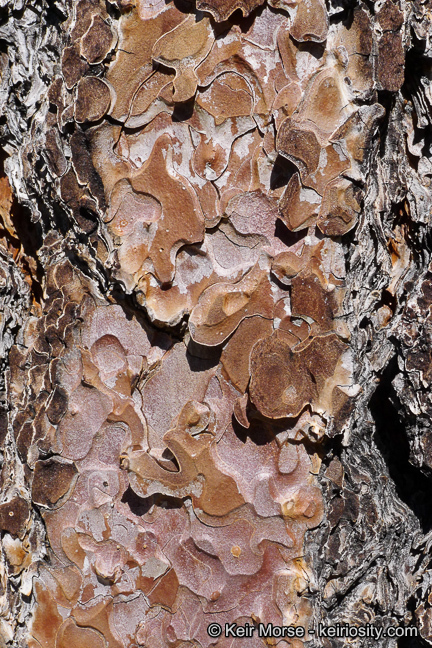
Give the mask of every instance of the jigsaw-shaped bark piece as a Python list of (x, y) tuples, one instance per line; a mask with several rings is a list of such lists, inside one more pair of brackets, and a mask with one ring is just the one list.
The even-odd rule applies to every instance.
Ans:
[[(307, 485), (307, 476), (311, 467), (310, 459), (301, 446), (288, 445), (279, 450), (275, 439), (265, 437), (267, 431), (264, 422), (252, 419), (248, 434), (261, 434), (262, 439), (266, 439), (266, 443), (258, 445), (249, 438), (241, 439), (230, 427), (218, 445), (218, 453), (236, 480), (246, 501), (251, 503), (251, 507), (244, 507), (232, 514), (224, 520), (224, 526), (242, 518), (257, 528), (250, 544), (253, 552), (263, 546), (263, 540), (273, 540), (290, 550), (285, 555), (294, 555), (302, 541), (304, 526), (310, 521), (301, 512), (295, 521), (284, 528), (280, 516), (287, 503), (298, 490)], [(322, 501), (317, 492), (315, 499), (317, 517), (314, 521), (319, 522), (319, 510), (322, 505)], [(208, 548), (212, 542), (210, 534), (205, 532)], [(193, 529), (195, 537), (200, 538), (200, 529)], [(208, 526), (210, 519), (206, 516), (203, 520)], [(258, 524), (256, 515), (261, 516), (262, 522)]]
[(263, 0), (198, 0), (197, 5), (197, 9), (211, 13), (215, 20), (219, 22), (222, 22), (226, 20), (238, 9), (240, 9), (244, 17), (248, 16), (254, 9), (263, 4)]
[[(334, 117), (327, 126), (318, 117), (307, 117), (307, 110), (312, 116), (313, 110), (313, 101), (307, 103), (308, 108), (303, 113), (304, 122), (299, 121), (302, 110), (291, 120), (286, 118), (279, 130), (277, 144), (278, 151), (297, 166), (299, 172), (291, 177), (279, 205), (283, 221), (294, 232), (317, 223), (323, 233), (332, 236), (343, 235), (356, 225), (361, 203), (361, 193), (343, 174), (357, 180), (363, 179), (361, 168), (365, 160), (365, 152), (368, 148), (367, 143), (378, 120), (382, 115), (382, 110), (378, 105), (361, 107), (338, 126), (340, 112), (336, 100)], [(318, 85), (325, 84), (330, 80), (330, 96), (335, 89), (340, 99), (344, 95), (334, 85), (336, 77), (334, 73), (319, 73), (324, 75)], [(313, 126), (314, 121), (324, 125), (319, 127)], [(328, 141), (329, 136), (330, 142), (324, 146), (320, 143)]]
[(199, 81), (199, 86), (206, 87), (219, 75), (225, 73), (234, 72), (233, 67), (239, 72), (241, 71), (238, 66), (244, 64), (241, 57), (242, 43), (241, 34), (239, 28), (233, 27), (231, 34), (229, 39), (219, 39), (215, 40), (211, 51), (206, 59), (197, 67), (196, 71)]
[(295, 40), (299, 42), (308, 42), (306, 41), (322, 42), (326, 40), (328, 31), (328, 20), (326, 7), (322, 0), (297, 0), (296, 5), (296, 10), (294, 19), (290, 28), (290, 33)]
[[(70, 202), (77, 220), (82, 216), (81, 210), (77, 209), (77, 205), (89, 208), (94, 212), (98, 206), (103, 210), (106, 206), (104, 188), (100, 178), (93, 165), (89, 148), (89, 143), (84, 133), (77, 129), (71, 138), (71, 147), (73, 167), (77, 179), (75, 180), (72, 168), (62, 179), (62, 196), (64, 200)], [(87, 188), (88, 187), (87, 191), (76, 185), (76, 181)], [(95, 223), (92, 219), (89, 230), (95, 228)]]
[(290, 280), (298, 274), (301, 270), (305, 268), (310, 257), (309, 250), (310, 249), (306, 248), (307, 252), (303, 250), (303, 254), (300, 256), (293, 251), (286, 251), (282, 252), (275, 257), (272, 263), (271, 271), (278, 279), (282, 283), (289, 286), (292, 282)]
[(265, 257), (262, 264), (261, 261), (236, 284), (217, 284), (207, 289), (203, 294), (199, 302), (192, 312), (189, 321), (189, 330), (194, 341), (207, 346), (217, 346), (223, 343), (236, 329), (239, 324), (244, 318), (259, 315), (269, 318), (272, 316), (273, 301), (271, 297), (268, 275), (268, 262)]
[(229, 217), (230, 221), (238, 233), (242, 235), (261, 234), (268, 240), (272, 255), (285, 249), (285, 245), (275, 236), (275, 231), (277, 219), (281, 216), (276, 200), (269, 197), (260, 190), (252, 192), (240, 193), (230, 199), (225, 209), (225, 215)]
[(195, 95), (198, 80), (194, 69), (206, 58), (213, 45), (213, 33), (209, 18), (203, 17), (197, 21), (195, 15), (191, 14), (179, 25), (169, 32), (160, 37), (153, 47), (152, 54), (152, 59), (176, 70), (176, 76), (173, 83), (174, 88), (173, 101), (178, 102), (185, 102)]
[[(191, 496), (195, 507), (200, 508), (209, 515), (222, 516), (239, 507), (244, 501), (239, 494), (234, 480), (220, 471), (215, 465), (212, 455), (213, 436), (207, 432), (199, 436), (193, 437), (193, 428), (198, 425), (205, 431), (208, 414), (205, 408), (200, 408), (198, 403), (188, 403), (181, 412), (176, 428), (168, 431), (164, 436), (164, 440), (169, 450), (173, 453), (179, 466), (179, 471), (168, 471), (161, 467), (147, 451), (128, 450), (123, 459), (123, 467), (129, 470), (132, 487), (142, 497), (160, 487), (168, 493), (182, 497)], [(200, 488), (200, 475), (203, 481)]]
[(225, 373), (235, 387), (242, 393), (246, 391), (249, 381), (250, 376), (249, 371), (249, 358), (250, 352), (257, 341), (272, 334), (273, 328), (271, 320), (266, 319), (257, 316), (253, 316), (242, 321), (234, 334), (224, 348), (221, 358), (221, 362)]
[(227, 167), (222, 175), (215, 183), (218, 188), (222, 191), (221, 198), (221, 209), (223, 212), (229, 201), (236, 195), (247, 192), (254, 192), (262, 189), (260, 182), (259, 172), (257, 158), (260, 154), (262, 144), (262, 140), (256, 129), (253, 133), (247, 133), (237, 138), (232, 146)]
[(31, 636), (36, 640), (38, 645), (44, 648), (55, 645), (57, 633), (63, 621), (63, 619), (58, 610), (55, 600), (48, 590), (45, 589), (40, 581), (36, 581), (35, 586), (35, 590), (37, 605), (35, 613), (33, 617), (30, 629)]
[(332, 236), (340, 236), (346, 233), (352, 229), (356, 223), (359, 214), (361, 210), (361, 206), (358, 200), (358, 194), (360, 193), (350, 181), (344, 178), (338, 178), (327, 185), (320, 208), (318, 222), (318, 226), (323, 233)]
[(70, 89), (74, 87), (88, 69), (88, 65), (81, 59), (78, 46), (74, 45), (64, 49), (63, 51), (61, 64), (63, 77), (67, 88)]
[[(392, 1), (387, 0), (376, 14), (376, 19), (380, 26), (383, 33), (378, 43), (378, 60), (376, 69), (378, 85), (379, 89), (386, 90), (394, 92), (400, 89), (404, 81), (404, 69), (405, 55), (401, 30), (404, 19), (403, 14)], [(392, 56), (388, 56), (388, 51), (392, 51)]]
[(199, 250), (183, 248), (176, 257), (176, 270), (173, 285), (168, 289), (162, 289), (151, 274), (147, 274), (139, 281), (137, 299), (140, 304), (145, 306), (152, 321), (165, 323), (174, 326), (178, 324), (185, 313), (189, 313), (197, 303), (200, 296), (205, 289), (217, 281), (218, 277), (214, 270), (211, 259)]
[(300, 317), (310, 318), (313, 322), (311, 326), (311, 331), (312, 335), (321, 335), (330, 331), (334, 328), (336, 317), (341, 314), (341, 304), (342, 296), (336, 288), (334, 284), (322, 283), (317, 275), (306, 271), (299, 274), (294, 277), (291, 282), (291, 309), (293, 317), (299, 316)]
[[(96, 363), (101, 371), (108, 373), (116, 369), (119, 361), (118, 354), (118, 349), (123, 349), (131, 370), (134, 369), (133, 364), (138, 356), (146, 356), (150, 359), (152, 355), (158, 355), (157, 350), (153, 348), (153, 354), (150, 353), (152, 349), (151, 342), (153, 338), (138, 322), (135, 318), (128, 320), (120, 306), (112, 305), (95, 309), (88, 313), (81, 334), (83, 345), (95, 354)], [(106, 352), (103, 346), (97, 346), (102, 340), (107, 340)], [(112, 347), (110, 342), (115, 340), (116, 347)]]
[(368, 159), (367, 155), (374, 131), (378, 124), (385, 114), (384, 108), (379, 103), (361, 106), (334, 134), (332, 138), (334, 142), (344, 146), (350, 156), (351, 166), (349, 171), (349, 175), (353, 174), (354, 179), (358, 179), (362, 177), (361, 169), (364, 162)]
[(66, 609), (70, 610), (73, 606), (77, 604), (80, 594), (83, 581), (82, 577), (78, 569), (74, 566), (70, 566), (50, 565), (45, 564), (40, 565), (39, 574), (41, 580), (54, 597), (58, 605)]
[(108, 18), (106, 7), (100, 0), (78, 0), (76, 6), (76, 18), (72, 29), (70, 33), (70, 36), (73, 41), (79, 41), (88, 30), (95, 16), (105, 19)]
[(296, 522), (301, 522), (307, 527), (313, 528), (319, 524), (323, 516), (323, 505), (321, 493), (317, 487), (311, 486), (304, 486), (295, 490), (288, 496), (286, 501), (282, 505), (283, 518), (292, 520)]
[(251, 93), (250, 87), (246, 81), (240, 76), (232, 72), (226, 72), (221, 74), (212, 82), (208, 88), (201, 92), (197, 98), (198, 104), (214, 117), (216, 126), (220, 125), (227, 119), (252, 115), (254, 98)]
[(92, 122), (101, 119), (109, 110), (112, 100), (110, 88), (106, 82), (96, 77), (85, 77), (80, 80), (77, 89), (77, 96), (75, 104), (75, 118), (78, 123)]
[(321, 147), (315, 134), (312, 130), (302, 129), (288, 119), (283, 122), (278, 132), (277, 147), (279, 153), (286, 157), (297, 166), (303, 179), (317, 171), (319, 163)]
[[(108, 71), (106, 78), (111, 84), (116, 93), (116, 100), (111, 113), (114, 119), (125, 121), (131, 112), (134, 97), (141, 84), (152, 77), (153, 72), (152, 59), (152, 50), (154, 45), (160, 37), (172, 30), (184, 20), (184, 14), (171, 3), (161, 11), (157, 11), (155, 15), (149, 16), (144, 23), (137, 8), (123, 15), (120, 22), (120, 39), (117, 54)], [(131, 52), (133, 57), (133, 65), (131, 68)]]
[(80, 43), (80, 52), (84, 59), (89, 63), (94, 65), (102, 62), (107, 56), (113, 47), (115, 42), (112, 32), (108, 24), (102, 18), (99, 14), (93, 16), (91, 24), (86, 32), (83, 36)]
[[(282, 283), (288, 286), (292, 286), (291, 295), (289, 302), (289, 314), (292, 309), (292, 292), (298, 290), (303, 284), (303, 280), (307, 277), (313, 277), (317, 279), (316, 284), (329, 293), (336, 291), (331, 300), (335, 299), (340, 309), (343, 291), (344, 279), (344, 273), (341, 267), (341, 260), (342, 252), (338, 245), (327, 239), (320, 242), (316, 239), (312, 244), (300, 246), (296, 253), (289, 251), (281, 253), (273, 261), (272, 271)], [(316, 296), (316, 308), (326, 308), (320, 297)]]
[(167, 111), (174, 106), (173, 91), (173, 81), (175, 74), (171, 72), (167, 67), (160, 70), (155, 70), (142, 84), (134, 96), (132, 102), (129, 114), (126, 120), (127, 127), (134, 128), (147, 124), (152, 118), (156, 114), (163, 110)]
[(204, 180), (216, 180), (222, 174), (226, 167), (227, 163), (227, 157), (226, 152), (219, 144), (206, 140), (205, 136), (200, 135), (200, 141), (198, 145), (195, 149), (193, 160), (193, 167), (197, 174)]
[(277, 331), (272, 337), (264, 339), (256, 344), (251, 353), (250, 362), (251, 383), (249, 388), (251, 400), (260, 412), (270, 418), (294, 417), (298, 415), (306, 404), (316, 399), (316, 387), (304, 364), (301, 355), (292, 351), (289, 344)]
[(32, 497), (33, 501), (42, 506), (46, 506), (50, 507), (56, 504), (69, 491), (73, 481), (78, 472), (74, 464), (66, 463), (55, 458), (36, 462), (32, 486)]
[(351, 103), (347, 86), (344, 80), (344, 72), (345, 60), (341, 65), (337, 63), (333, 66), (324, 69), (312, 77), (306, 89), (300, 105), (294, 116), (296, 125), (303, 130), (312, 130), (320, 142), (321, 146), (327, 142), (336, 129), (342, 125), (354, 110)]
[(291, 178), (283, 195), (280, 201), (281, 220), (286, 224), (288, 228), (294, 232), (305, 228), (315, 223), (318, 217), (321, 204), (321, 197), (315, 190), (303, 186), (298, 173), (295, 173)]
[(373, 87), (372, 49), (373, 45), (372, 28), (371, 22), (367, 13), (359, 6), (354, 8), (353, 13), (352, 21), (349, 28), (343, 25), (340, 26), (336, 37), (338, 46), (343, 47), (346, 51), (348, 59), (346, 74), (350, 81), (350, 88), (358, 95), (365, 98), (369, 97)]
[(106, 643), (103, 637), (95, 630), (91, 628), (78, 626), (70, 617), (62, 625), (58, 631), (56, 647), (61, 648), (80, 648), (85, 645), (88, 648), (106, 648)]
[[(328, 390), (332, 391), (335, 385), (334, 379), (343, 354), (347, 349), (346, 345), (333, 334), (322, 337), (315, 337), (306, 347), (292, 350), (281, 332), (277, 332), (272, 336), (257, 343), (252, 351), (250, 362), (251, 380), (249, 391), (252, 401), (260, 412), (270, 418), (296, 417), (307, 404), (320, 409), (324, 407), (331, 412)], [(345, 380), (349, 379), (349, 375), (345, 373)]]
[[(160, 447), (163, 436), (168, 430), (172, 428), (186, 401), (193, 400), (203, 401), (208, 387), (209, 382), (216, 369), (213, 364), (194, 357), (188, 353), (185, 345), (181, 342), (174, 345), (166, 354), (161, 364), (142, 388), (143, 410), (149, 425), (149, 432), (153, 445)], [(164, 399), (159, 398), (161, 393), (165, 394)]]
[(110, 621), (112, 614), (112, 609), (113, 605), (112, 598), (106, 596), (94, 602), (93, 601), (87, 606), (77, 606), (73, 611), (73, 617), (79, 627), (86, 627), (98, 631), (98, 636), (103, 636), (108, 648), (122, 648), (123, 641), (117, 636), (115, 628), (111, 626)]
[(274, 328), (278, 329), (284, 333), (287, 341), (293, 348), (297, 345), (307, 340), (311, 335), (313, 328), (306, 320), (292, 318), (290, 302), (289, 298), (280, 300), (275, 306), (274, 319)]
[(271, 109), (275, 119), (275, 125), (278, 131), (281, 125), (287, 117), (291, 117), (300, 103), (302, 95), (302, 91), (300, 85), (294, 81), (283, 86), (278, 92)]
[[(348, 172), (352, 166), (352, 159), (350, 159), (357, 150), (348, 146), (355, 137), (349, 138), (350, 132), (349, 126), (350, 120), (348, 120), (337, 132), (333, 139), (338, 140), (321, 149), (319, 163), (317, 169), (306, 177), (302, 178), (305, 186), (309, 187), (315, 191), (321, 196), (323, 196), (329, 184), (343, 173)], [(346, 134), (346, 137), (341, 136), (339, 140), (339, 134), (343, 129)], [(349, 154), (346, 153), (348, 148)]]
[(93, 388), (79, 386), (71, 395), (69, 401), (69, 411), (62, 420), (58, 429), (58, 438), (62, 448), (62, 455), (67, 458), (75, 460), (84, 458), (90, 449), (94, 436), (113, 409), (112, 400), (106, 395)]
[[(201, 241), (204, 233), (202, 214), (197, 199), (187, 183), (179, 177), (175, 177), (167, 168), (166, 157), (169, 153), (171, 142), (169, 136), (163, 135), (156, 142), (149, 159), (140, 172), (131, 182), (133, 189), (141, 194), (142, 198), (158, 203), (161, 207), (161, 214), (152, 230), (151, 243), (146, 242), (148, 237), (141, 230), (132, 236), (129, 244), (131, 253), (136, 254), (143, 264), (147, 257), (151, 259), (156, 277), (163, 283), (169, 283), (173, 279), (175, 267), (175, 256), (181, 245)], [(182, 221), (177, 220), (179, 211), (182, 215)], [(129, 200), (133, 198), (133, 194), (128, 194)], [(147, 221), (147, 226), (151, 225), (151, 221)]]
[(10, 500), (0, 504), (0, 528), (13, 536), (22, 536), (24, 533), (26, 524), (29, 518), (30, 510), (29, 504), (24, 498), (19, 495), (14, 495)]

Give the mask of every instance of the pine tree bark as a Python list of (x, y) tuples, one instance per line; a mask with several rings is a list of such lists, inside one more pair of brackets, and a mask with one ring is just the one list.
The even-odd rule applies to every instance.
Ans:
[(287, 0), (174, 0), (0, 0), (0, 299), (1, 303), (0, 380), (0, 647), (42, 648), (257, 648), (269, 645), (418, 647), (432, 644), (431, 532), (432, 448), (430, 384), (432, 380), (431, 152), (432, 8), (431, 0)]

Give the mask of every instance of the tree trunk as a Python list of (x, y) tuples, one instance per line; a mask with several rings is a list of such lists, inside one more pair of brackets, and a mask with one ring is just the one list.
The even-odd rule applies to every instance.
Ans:
[(405, 648), (432, 645), (432, 585), (430, 568), (432, 537), (432, 397), (431, 159), (432, 5), (431, 0), (287, 0), (166, 0), (0, 0), (0, 297), (1, 303), (0, 472), (0, 646), (39, 648), (227, 648), (376, 646)]

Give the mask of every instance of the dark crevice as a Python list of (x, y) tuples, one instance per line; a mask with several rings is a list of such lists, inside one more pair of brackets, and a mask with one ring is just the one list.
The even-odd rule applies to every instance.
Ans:
[(271, 174), (270, 179), (270, 189), (273, 191), (277, 189), (287, 185), (288, 182), (297, 170), (296, 166), (292, 162), (280, 155), (278, 155), (274, 163)]
[(58, 229), (59, 233), (65, 238), (68, 233), (72, 227), (70, 219), (67, 213), (57, 201), (53, 206), (53, 225), (54, 229)]
[(374, 439), (387, 464), (390, 476), (393, 481), (398, 497), (410, 508), (417, 518), (425, 534), (432, 528), (432, 510), (430, 506), (432, 499), (432, 481), (409, 462), (410, 448), (403, 420), (399, 413), (400, 405), (395, 391), (392, 382), (398, 372), (397, 357), (395, 356), (384, 371), (379, 385), (371, 399), (369, 405), (376, 427)]
[(392, 294), (387, 290), (383, 290), (381, 295), (381, 299), (377, 307), (385, 305), (389, 307), (393, 314), (396, 312), (398, 306), (398, 302), (395, 296)]
[(270, 271), (270, 276), (272, 283), (274, 283), (280, 289), (287, 292), (287, 296), (291, 291), (291, 286), (286, 284), (279, 280), (277, 276), (271, 272)]
[[(95, 275), (86, 259), (78, 254), (73, 250), (69, 248), (65, 248), (65, 255), (69, 260), (72, 266), (78, 268), (84, 275), (90, 279), (95, 279)], [(99, 273), (97, 276), (100, 285), (103, 279), (105, 285), (102, 286), (103, 290), (107, 291), (107, 280), (103, 266), (99, 263), (98, 265)], [(84, 235), (80, 242), (86, 242), (86, 238)]]
[(80, 207), (79, 212), (74, 214), (74, 217), (78, 225), (85, 235), (88, 235), (92, 233), (97, 229), (98, 225), (98, 218), (96, 213), (92, 210), (86, 207)]
[(414, 262), (420, 261), (423, 266), (425, 262), (423, 258), (425, 250), (430, 251), (432, 247), (430, 243), (430, 231), (423, 232), (422, 223), (417, 223), (411, 216), (408, 202), (405, 198), (402, 202), (392, 205), (392, 210), (394, 214), (394, 220), (392, 226), (393, 232), (397, 226), (402, 229), (409, 244), (410, 250), (414, 258)]
[(431, 645), (430, 643), (425, 641), (419, 636), (415, 637), (403, 637), (399, 638), (397, 644), (398, 648), (424, 648)]
[[(420, 636), (414, 637), (403, 637), (399, 638), (397, 644), (398, 648), (423, 648), (430, 645), (430, 643), (425, 641)], [(406, 607), (407, 611), (411, 612), (413, 621), (415, 618), (415, 613), (416, 605), (415, 598), (411, 597), (406, 603)], [(415, 623), (413, 622), (406, 627), (415, 627)]]
[[(182, 13), (187, 14), (196, 14), (196, 10), (194, 4), (195, 3), (190, 2), (187, 0), (174, 0), (174, 4), (178, 10)], [(165, 1), (168, 5), (169, 0), (165, 0)]]
[[(165, 470), (169, 470), (171, 472), (180, 472), (180, 466), (177, 459), (174, 454), (173, 454), (169, 448), (165, 448), (163, 452), (162, 453), (162, 457), (166, 460), (164, 466), (162, 466)], [(166, 462), (170, 462), (172, 465), (172, 471), (171, 469), (167, 467)]]
[(329, 20), (331, 24), (343, 23), (346, 28), (350, 30), (353, 20), (353, 9), (358, 5), (355, 3), (353, 3), (349, 0), (332, 0), (331, 4), (337, 11), (329, 16)]
[(194, 97), (188, 101), (183, 103), (176, 103), (172, 115), (172, 122), (181, 122), (189, 120), (192, 116), (194, 111), (195, 101)]
[[(430, 78), (430, 60), (426, 52), (426, 42), (418, 39), (414, 30), (412, 33), (412, 44), (410, 48), (407, 52), (405, 64), (405, 80), (400, 92), (404, 98), (412, 102), (416, 119), (416, 131), (414, 135), (419, 137), (423, 137), (425, 133), (421, 129), (426, 127), (424, 121), (422, 126), (418, 123), (424, 120), (422, 118), (427, 116), (427, 100), (424, 94), (424, 88), (420, 80), (422, 77), (426, 79)], [(432, 134), (430, 126), (430, 119), (429, 124), (426, 128), (429, 134), (429, 141)], [(416, 114), (419, 108), (423, 115)]]
[(155, 506), (166, 509), (179, 509), (183, 508), (184, 504), (184, 499), (171, 496), (159, 494), (154, 494), (154, 500)]
[(211, 368), (219, 363), (223, 347), (226, 341), (218, 345), (210, 346), (202, 345), (196, 342), (190, 337), (187, 343), (187, 349), (188, 353), (187, 357), (189, 365), (192, 371), (201, 370), (200, 368), (196, 369), (195, 367), (207, 366), (207, 368)]
[[(260, 413), (249, 399), (247, 405), (247, 417), (250, 424), (250, 428), (245, 428), (237, 421), (233, 414), (232, 421), (233, 430), (237, 437), (242, 443), (246, 443), (248, 437), (256, 446), (265, 445), (273, 441), (277, 435), (288, 430), (292, 430), (295, 426), (305, 410), (309, 410), (309, 406), (306, 406), (296, 417), (275, 419), (268, 418)], [(302, 437), (301, 441), (302, 445), (308, 446), (308, 440)], [(292, 443), (296, 443), (297, 440), (290, 439)]]
[[(113, 20), (118, 21), (121, 19), (122, 12), (120, 10), (118, 6), (113, 3), (107, 1), (106, 6), (106, 10), (108, 14)], [(126, 13), (125, 9), (123, 12)]]
[(146, 498), (142, 498), (135, 493), (130, 486), (129, 486), (121, 498), (121, 502), (128, 505), (132, 513), (137, 516), (141, 516), (146, 514), (151, 508), (154, 504), (154, 497), (152, 496)]
[[(42, 228), (40, 222), (32, 222), (30, 210), (18, 202), (14, 194), (13, 197), (9, 217), (14, 230), (14, 234), (11, 233), (5, 225), (3, 231), (2, 219), (0, 218), (1, 235), (5, 236), (8, 239), (12, 246), (18, 249), (21, 248), (24, 253), (19, 262), (24, 273), (30, 278), (32, 291), (35, 300), (40, 302), (42, 298), (42, 279), (44, 273), (36, 252), (42, 247), (43, 237)], [(6, 157), (3, 151), (0, 156), (0, 176), (5, 176), (4, 165)]]
[(364, 580), (367, 574), (373, 572), (374, 567), (377, 565), (377, 559), (375, 558), (368, 563), (364, 564), (363, 569), (353, 578), (346, 584), (346, 588), (342, 591), (335, 594), (334, 599), (330, 599), (330, 603), (325, 606), (328, 613), (341, 607), (343, 604)]
[[(201, 356), (191, 354), (189, 346), (188, 347), (188, 351), (186, 357), (189, 367), (192, 372), (200, 372), (209, 370), (217, 366), (219, 362), (221, 351), (221, 347), (216, 347), (216, 350), (210, 346), (209, 351), (215, 350), (215, 355), (210, 355), (210, 357), (205, 354)], [(200, 345), (196, 344), (195, 349), (200, 347)]]
[(130, 486), (129, 486), (121, 498), (121, 502), (127, 505), (132, 513), (137, 516), (142, 516), (148, 513), (153, 506), (166, 509), (179, 509), (183, 507), (183, 499), (157, 493), (148, 497), (144, 498), (141, 497), (134, 492)]
[(265, 425), (262, 421), (257, 418), (251, 418), (249, 428), (245, 428), (237, 421), (233, 414), (232, 421), (232, 425), (234, 433), (241, 442), (245, 444), (249, 438), (255, 445), (260, 446), (270, 443), (274, 440), (276, 432), (271, 425)]
[(296, 243), (307, 235), (308, 229), (306, 228), (296, 232), (293, 232), (287, 228), (285, 224), (279, 219), (277, 218), (275, 228), (275, 236), (281, 240), (287, 247), (290, 247)]

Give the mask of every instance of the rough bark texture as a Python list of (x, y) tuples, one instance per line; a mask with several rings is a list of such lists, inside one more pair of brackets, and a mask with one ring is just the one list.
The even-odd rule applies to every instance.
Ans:
[[(0, 534), (0, 646), (39, 648), (257, 648), (272, 645), (340, 647), (348, 639), (317, 636), (318, 623), (416, 628), (417, 637), (350, 639), (352, 646), (412, 647), (432, 645), (431, 515), (432, 489), (432, 314), (431, 222), (432, 4), (429, 0), (267, 0), (109, 0), (0, 0), (0, 325)], [(303, 639), (210, 637), (210, 623), (296, 625), (307, 629)]]

